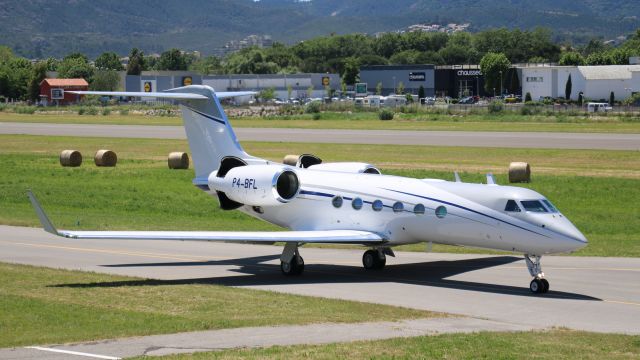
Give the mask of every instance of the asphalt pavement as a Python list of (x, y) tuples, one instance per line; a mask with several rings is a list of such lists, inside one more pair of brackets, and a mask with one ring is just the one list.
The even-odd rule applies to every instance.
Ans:
[[(430, 131), (370, 130), (324, 129), (265, 128), (233, 128), (240, 141), (324, 143), (448, 146), (520, 148), (590, 149), (615, 150), (640, 150), (640, 134), (569, 133), (551, 132), (520, 132)], [(186, 139), (184, 128), (179, 126), (70, 124), (0, 122), (0, 134), (16, 134), (95, 137), (144, 138)]]

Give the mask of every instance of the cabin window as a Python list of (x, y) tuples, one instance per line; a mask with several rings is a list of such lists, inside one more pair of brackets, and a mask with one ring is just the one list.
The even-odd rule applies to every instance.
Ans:
[(404, 210), (404, 206), (402, 202), (395, 202), (393, 206), (393, 211), (397, 213), (402, 212)]
[(517, 205), (516, 201), (512, 200), (508, 200), (506, 204), (505, 209), (504, 211), (509, 212), (521, 212), (521, 210), (519, 206)]
[(424, 214), (425, 212), (425, 206), (422, 204), (415, 204), (413, 212), (416, 214)]
[(363, 202), (361, 198), (357, 197), (352, 200), (352, 205), (353, 209), (358, 210), (359, 210), (362, 208), (363, 204)]
[(340, 208), (342, 206), (343, 202), (343, 198), (340, 196), (336, 196), (332, 199), (332, 203), (335, 208)]
[(444, 218), (447, 214), (448, 213), (446, 207), (444, 206), (438, 206), (435, 210), (435, 215), (439, 218)]
[(375, 211), (381, 211), (383, 208), (383, 202), (380, 200), (374, 200), (372, 204), (372, 209)]
[(548, 212), (546, 208), (544, 207), (540, 201), (536, 200), (525, 200), (520, 202), (524, 209), (529, 212), (544, 213)]
[(551, 213), (557, 213), (559, 212), (555, 206), (548, 201), (549, 200), (544, 199), (542, 201), (547, 208)]

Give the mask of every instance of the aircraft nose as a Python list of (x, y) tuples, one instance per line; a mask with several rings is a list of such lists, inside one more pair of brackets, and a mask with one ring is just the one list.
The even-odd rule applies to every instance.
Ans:
[(555, 230), (562, 235), (567, 238), (570, 243), (571, 250), (574, 251), (584, 247), (588, 244), (588, 240), (581, 231), (576, 228), (570, 221), (565, 218), (554, 230)]

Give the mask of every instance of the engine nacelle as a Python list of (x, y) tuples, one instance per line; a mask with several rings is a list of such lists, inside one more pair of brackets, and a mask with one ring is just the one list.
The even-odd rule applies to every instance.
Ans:
[(309, 167), (310, 170), (331, 171), (339, 172), (352, 173), (382, 174), (377, 168), (370, 164), (358, 162), (335, 162), (333, 163), (324, 163), (313, 165)]
[(209, 188), (223, 193), (230, 199), (238, 203), (253, 206), (271, 206), (284, 204), (295, 198), (298, 194), (300, 190), (300, 183), (294, 168), (288, 166), (276, 165), (249, 165), (243, 166), (235, 167), (227, 171), (223, 177), (218, 177), (218, 172), (212, 172), (208, 179)]

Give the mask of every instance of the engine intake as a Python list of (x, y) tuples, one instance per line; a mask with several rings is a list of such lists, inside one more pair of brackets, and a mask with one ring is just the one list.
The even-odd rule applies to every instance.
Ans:
[(215, 171), (210, 175), (208, 181), (210, 188), (222, 193), (229, 199), (237, 203), (253, 206), (269, 206), (280, 205), (288, 202), (295, 198), (300, 190), (300, 183), (297, 175), (294, 169), (288, 166), (276, 165), (248, 165), (231, 168), (221, 178)]

